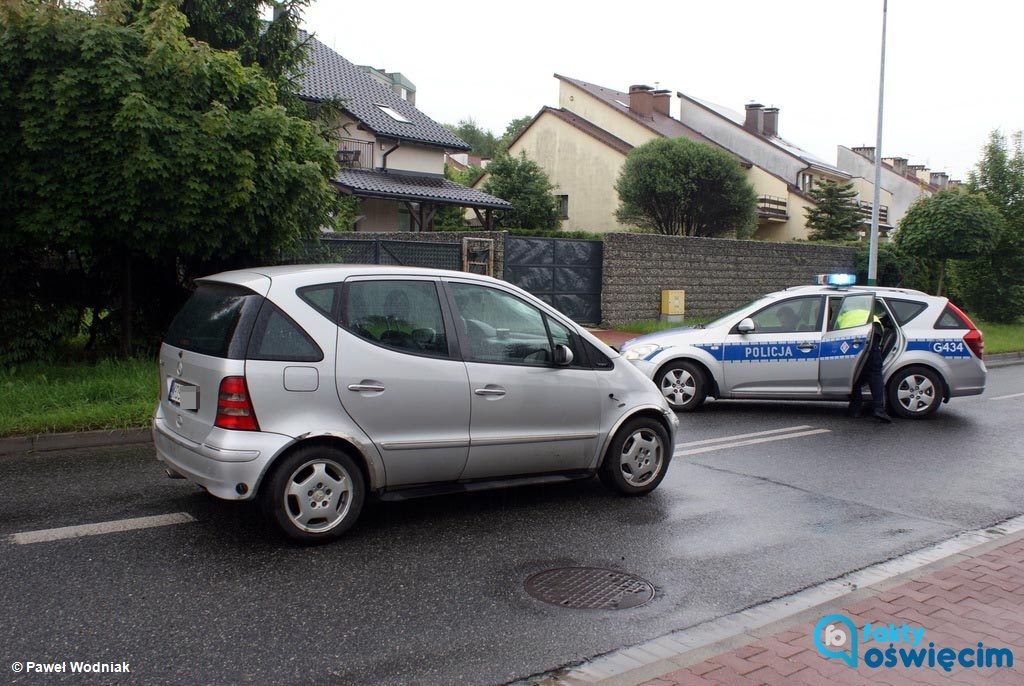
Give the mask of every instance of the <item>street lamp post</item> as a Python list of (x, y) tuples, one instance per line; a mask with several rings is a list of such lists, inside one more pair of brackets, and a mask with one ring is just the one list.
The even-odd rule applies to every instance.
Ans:
[(883, 0), (883, 13), (882, 32), (877, 123), (875, 152), (874, 157), (874, 183), (869, 245), (868, 286), (873, 286), (877, 284), (877, 257), (878, 249), (881, 161), (884, 82), (887, 6), (887, 0)]

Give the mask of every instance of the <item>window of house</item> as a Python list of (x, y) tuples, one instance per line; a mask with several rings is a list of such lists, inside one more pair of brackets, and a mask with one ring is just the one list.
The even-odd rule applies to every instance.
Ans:
[(408, 208), (404, 205), (400, 205), (398, 209), (398, 222), (397, 231), (412, 231), (412, 222), (411, 215)]
[(395, 110), (388, 106), (381, 104), (377, 103), (376, 106), (383, 112), (393, 119), (399, 122), (406, 123), (411, 123), (409, 120)]
[(560, 218), (564, 220), (568, 218), (569, 195), (556, 195), (558, 206), (558, 213)]

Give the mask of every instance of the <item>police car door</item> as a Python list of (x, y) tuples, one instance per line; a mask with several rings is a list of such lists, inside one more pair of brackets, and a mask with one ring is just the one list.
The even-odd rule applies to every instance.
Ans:
[(822, 334), (822, 316), (824, 296), (820, 295), (809, 295), (775, 301), (733, 326), (726, 338), (723, 359), (723, 374), (726, 386), (725, 393), (732, 397), (816, 397), (818, 390), (818, 351)]
[(819, 366), (819, 374), (822, 396), (844, 396), (850, 394), (854, 380), (866, 361), (871, 334), (872, 320), (875, 304), (875, 294), (859, 292), (845, 295), (841, 300), (830, 298), (828, 331), (822, 336)]

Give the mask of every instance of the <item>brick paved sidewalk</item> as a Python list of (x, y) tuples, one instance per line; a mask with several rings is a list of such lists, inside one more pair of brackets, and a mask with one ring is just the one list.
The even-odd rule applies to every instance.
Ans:
[(589, 332), (599, 339), (607, 345), (618, 350), (621, 345), (627, 341), (639, 336), (642, 334), (630, 333), (616, 330), (602, 329), (591, 329)]
[(814, 621), (788, 629), (646, 682), (643, 686), (795, 684), (991, 684), (1024, 685), (1024, 538), (1020, 538), (986, 553), (921, 576), (873, 596), (821, 614), (846, 614), (860, 628), (867, 624), (923, 627), (926, 631), (921, 649), (931, 642), (938, 648), (975, 648), (980, 641), (988, 648), (1008, 648), (1014, 652), (1013, 668), (965, 668), (956, 664), (948, 674), (940, 667), (866, 667), (863, 658), (866, 648), (876, 647), (886, 650), (890, 644), (867, 643), (860, 646), (861, 659), (856, 671), (840, 660), (830, 660), (818, 655), (813, 642)]

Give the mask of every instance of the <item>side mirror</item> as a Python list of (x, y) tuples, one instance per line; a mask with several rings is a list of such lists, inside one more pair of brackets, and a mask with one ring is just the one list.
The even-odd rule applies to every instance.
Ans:
[(752, 332), (756, 330), (756, 326), (751, 318), (745, 318), (737, 324), (737, 331), (743, 334)]
[(554, 363), (559, 366), (568, 366), (573, 362), (574, 358), (572, 350), (563, 344), (557, 344), (554, 348), (553, 359), (554, 357)]

